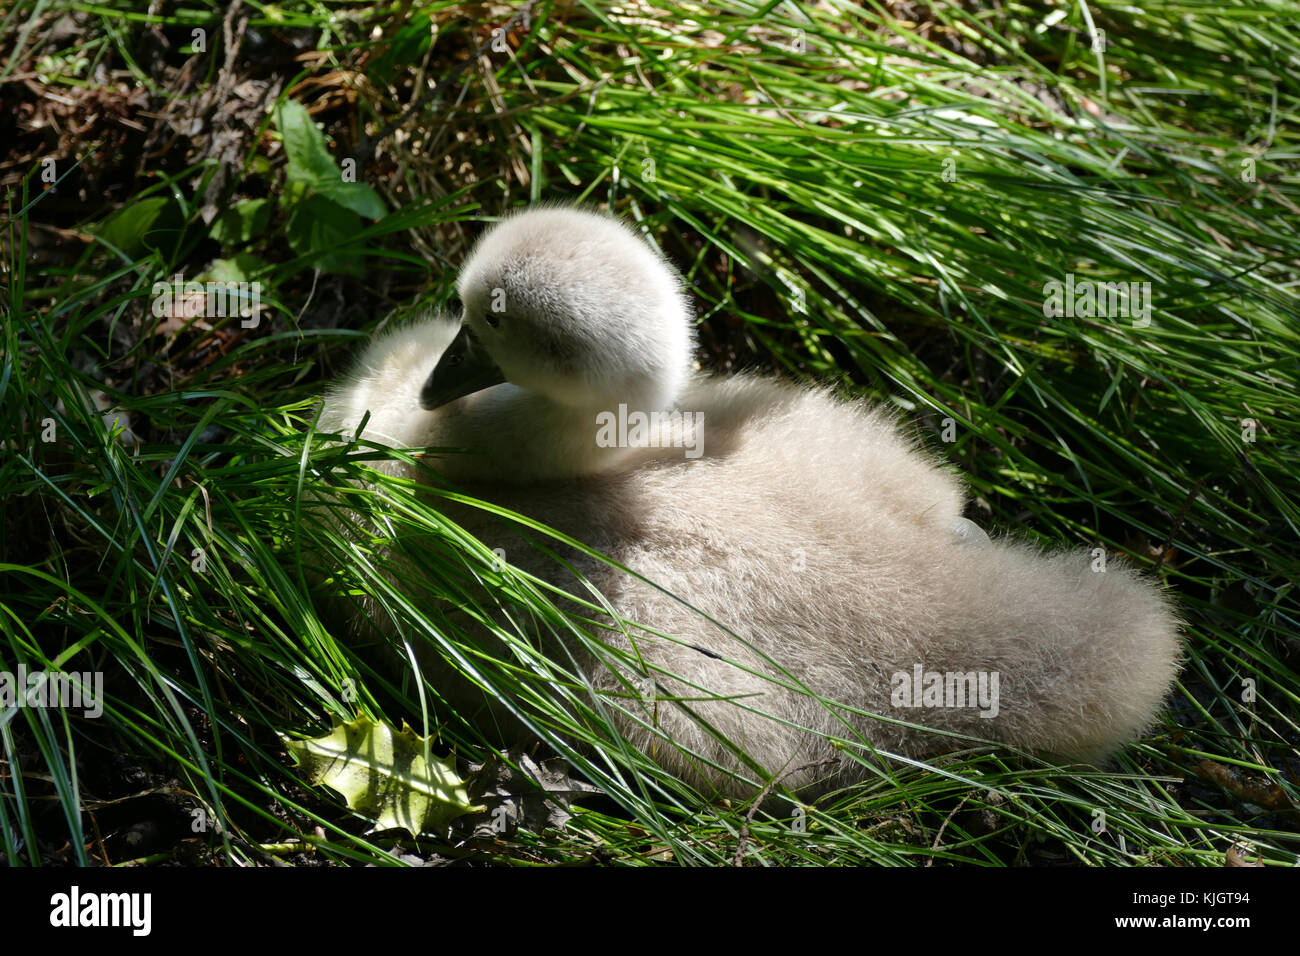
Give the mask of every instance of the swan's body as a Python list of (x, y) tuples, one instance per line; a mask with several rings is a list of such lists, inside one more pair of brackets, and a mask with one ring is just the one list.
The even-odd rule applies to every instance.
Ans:
[[(868, 742), (877, 749), (915, 756), (962, 745), (935, 733), (914, 730), (892, 720), (990, 739), (1070, 760), (1099, 760), (1148, 726), (1177, 672), (1177, 626), (1159, 592), (1113, 560), (1102, 573), (1093, 571), (1086, 553), (1046, 555), (1027, 546), (986, 540), (962, 524), (963, 491), (954, 479), (899, 435), (888, 415), (824, 392), (748, 376), (698, 380), (678, 390), (681, 407), (703, 411), (705, 455), (692, 460), (680, 454), (644, 454), (634, 460), (587, 459), (567, 477), (544, 476), (522, 484), (504, 459), (506, 447), (483, 433), (503, 407), (528, 408), (503, 385), (424, 411), (415, 401), (426, 376), (456, 332), (443, 320), (416, 325), (375, 339), (356, 373), (327, 397), (321, 428), (349, 432), (369, 410), (368, 435), (400, 447), (461, 444), (486, 449), (466, 490), (534, 518), (608, 554), (669, 592), (563, 548), (560, 554), (599, 588), (622, 615), (681, 641), (636, 635), (641, 666), (619, 675), (589, 659), (579, 659), (597, 690), (636, 697), (618, 718), (619, 729), (640, 749), (694, 784), (749, 794), (774, 774), (839, 756), (836, 782), (864, 775), (863, 764), (839, 751), (825, 737)], [(452, 517), (493, 547), (503, 547), (512, 565), (571, 589), (574, 579), (557, 562), (503, 531), (500, 521), (467, 508)], [(971, 675), (975, 683), (996, 681), (997, 700), (930, 707), (922, 694), (932, 675)], [(785, 783), (795, 788), (826, 776), (825, 767), (794, 772)], [(438, 458), (436, 470), (465, 478), (457, 458)], [(464, 706), (476, 693), (449, 678), (449, 690)], [(591, 410), (570, 382), (568, 408)], [(529, 460), (527, 468), (549, 467), (546, 456)], [(947, 684), (976, 692), (961, 676)], [(728, 772), (741, 771), (752, 783), (737, 782)], [(473, 320), (474, 300), (467, 296), (467, 323)]]
[[(787, 684), (767, 656), (816, 695), (874, 714), (1014, 745), (1071, 760), (1098, 760), (1148, 727), (1178, 669), (1176, 625), (1158, 591), (1115, 562), (1094, 573), (1087, 553), (1048, 555), (1006, 541), (973, 548), (946, 530), (962, 501), (956, 483), (901, 440), (885, 416), (831, 396), (752, 377), (714, 383), (713, 429), (731, 434), (710, 439), (715, 451), (696, 461), (663, 459), (623, 473), (533, 484), (479, 483), (468, 491), (545, 523), (602, 551), (667, 590), (661, 591), (578, 552), (560, 551), (626, 617), (687, 642), (680, 644), (640, 635), (638, 643), (652, 680), (639, 680), (644, 702), (618, 723), (633, 744), (691, 782), (733, 793), (753, 792), (709, 765), (744, 771), (738, 758), (671, 698), (691, 698), (691, 710), (771, 774), (838, 754), (843, 780), (862, 769), (820, 736), (868, 740), (879, 749), (916, 756), (961, 743), (824, 705)], [(377, 340), (360, 367), (374, 370), (335, 395), (373, 411), (367, 432), (401, 447), (422, 447), (436, 417), (455, 413), (455, 405), (430, 413), (405, 405), (366, 400), (366, 381), (421, 381), (428, 342), (451, 338), (445, 323), (433, 322)], [(998, 674), (998, 714), (985, 718), (973, 707), (944, 709), (893, 706), (898, 674), (913, 676), (918, 665), (924, 673)], [(573, 590), (575, 578), (493, 518), (465, 507), (450, 516), (493, 547), (502, 548), (513, 566)], [(450, 676), (445, 691), (460, 707), (483, 705), (483, 695)], [(589, 662), (595, 688), (623, 694), (625, 679)], [(320, 427), (346, 431), (342, 403), (330, 401)], [(702, 687), (740, 702), (700, 703)], [(793, 775), (790, 786), (809, 784), (824, 768)], [(421, 479), (421, 470), (386, 461), (386, 467)], [(731, 628), (740, 642), (707, 618)]]

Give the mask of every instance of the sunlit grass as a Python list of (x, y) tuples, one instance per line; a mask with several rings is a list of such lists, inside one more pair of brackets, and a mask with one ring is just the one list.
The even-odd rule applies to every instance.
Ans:
[[(926, 766), (885, 760), (874, 779), (810, 806), (767, 806), (747, 823), (749, 863), (1219, 865), (1231, 840), (1246, 839), (1271, 863), (1295, 863), (1300, 685), (1296, 672), (1300, 370), (1296, 124), (1300, 90), (1300, 39), (1273, 3), (1015, 4), (977, 13), (947, 5), (905, 27), (874, 5), (666, 7), (537, 4), (504, 53), (487, 49), (359, 170), (396, 210), (364, 231), (366, 278), (391, 269), (432, 304), (444, 303), (477, 219), (537, 198), (598, 202), (639, 223), (684, 272), (699, 309), (707, 365), (768, 367), (899, 405), (970, 482), (980, 522), (997, 530), (1125, 553), (1167, 584), (1187, 621), (1188, 664), (1164, 722), (1110, 768), (1062, 768), (965, 745)], [(208, 361), (204, 331), (113, 337), (148, 316), (152, 282), (209, 264), (190, 231), (164, 247), (130, 252), (90, 241), (80, 259), (33, 268), (31, 226), (44, 222), (39, 165), (8, 197), (0, 419), (6, 443), (0, 463), (0, 666), (104, 671), (109, 695), (103, 719), (20, 707), (0, 714), (0, 852), (15, 865), (63, 851), (76, 862), (124, 862), (97, 825), (107, 754), (116, 751), (170, 779), (224, 827), (196, 838), (227, 862), (260, 862), (298, 847), (331, 862), (386, 860), (393, 844), (299, 781), (276, 735), (321, 733), (335, 716), (406, 718), (465, 759), (484, 756), (493, 734), (439, 705), (437, 684), (419, 689), (400, 639), (473, 672), (610, 799), (580, 810), (565, 833), (519, 833), (492, 846), (421, 846), (501, 862), (732, 863), (749, 807), (706, 803), (621, 740), (569, 664), (540, 656), (526, 632), (500, 626), (502, 608), (600, 653), (594, 611), (496, 564), (490, 547), (460, 533), (439, 503), (373, 470), (389, 450), (330, 442), (312, 432), (314, 398), (382, 315), (365, 312), (338, 329), (313, 326), (313, 257), (290, 252), (273, 229), (244, 248), (271, 263), (264, 325)], [(316, 73), (364, 67), (423, 12), (440, 28), (427, 58), (393, 75), (443, 76), (490, 35), (448, 3), (390, 13), (294, 3), (252, 12), (252, 29), (311, 29), (322, 58)], [(1045, 283), (1075, 279), (1151, 283), (1150, 320), (1044, 316)], [(106, 58), (134, 75), (143, 14), (96, 6), (63, 60)], [(368, 596), (398, 638), (387, 656), (359, 647), (321, 593)], [(377, 79), (348, 88), (371, 135), (400, 116), (411, 93)], [(139, 449), (111, 434), (83, 396), (112, 378), (111, 397), (150, 437)], [(282, 181), (263, 141), (251, 140), (247, 179), (231, 196), (274, 195)], [(197, 166), (136, 192), (178, 196), (184, 222), (198, 224)], [(31, 43), (20, 2), (4, 22), (0, 70), (12, 74)], [(508, 652), (495, 658), (440, 609), (452, 605), (486, 623)], [(397, 564), (367, 530), (379, 526), (425, 543)], [(199, 5), (162, 22), (220, 28)], [(51, 83), (83, 86), (91, 72), (71, 67)], [(330, 519), (307, 503), (346, 500)], [(322, 103), (310, 85), (293, 93), (309, 106)]]

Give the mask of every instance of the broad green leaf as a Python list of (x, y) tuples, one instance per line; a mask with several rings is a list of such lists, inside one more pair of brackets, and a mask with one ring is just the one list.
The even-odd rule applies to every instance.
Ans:
[(114, 214), (98, 227), (96, 232), (108, 242), (129, 254), (138, 251), (144, 243), (145, 238), (166, 206), (171, 200), (167, 197), (153, 197), (133, 202)]
[(231, 258), (215, 260), (207, 274), (211, 278), (218, 281), (237, 282), (251, 281), (265, 275), (270, 267), (266, 261), (257, 255), (249, 254), (241, 254)]
[(241, 244), (246, 243), (266, 229), (270, 215), (270, 201), (265, 198), (238, 202), (232, 207), (223, 211), (214, 221), (209, 231), (210, 238), (225, 244)]
[(355, 237), (361, 226), (357, 215), (319, 194), (311, 196), (293, 207), (286, 226), (286, 236), (290, 245), (298, 254), (303, 255), (329, 250), (340, 250), (320, 257), (314, 265), (324, 271), (359, 274), (360, 268), (356, 261), (346, 255), (346, 247)]
[(278, 105), (275, 111), (275, 122), (282, 135), (288, 161), (287, 176), (290, 181), (301, 183), (347, 209), (372, 219), (382, 218), (388, 212), (381, 197), (369, 186), (362, 183), (345, 181), (343, 172), (330, 154), (323, 135), (314, 123), (305, 107), (295, 101), (287, 100)]
[(340, 792), (351, 809), (375, 821), (379, 829), (405, 828), (415, 836), (422, 832), (442, 832), (451, 820), (463, 814), (483, 810), (470, 804), (466, 787), (451, 762), (426, 757), (429, 738), (421, 738), (405, 723), (400, 734), (387, 724), (361, 717), (351, 722), (337, 724), (330, 734), (319, 738), (295, 741), (285, 738), (286, 746), (314, 783), (322, 784)]

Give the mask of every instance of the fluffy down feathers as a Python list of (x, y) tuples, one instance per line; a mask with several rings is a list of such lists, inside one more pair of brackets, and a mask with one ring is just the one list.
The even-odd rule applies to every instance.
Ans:
[[(772, 775), (834, 757), (837, 765), (795, 772), (785, 784), (817, 790), (867, 775), (872, 749), (915, 756), (964, 745), (946, 733), (992, 740), (1067, 760), (1098, 761), (1149, 727), (1177, 672), (1180, 648), (1176, 621), (1161, 591), (1113, 558), (1098, 572), (1085, 552), (1048, 554), (1006, 539), (973, 546), (952, 531), (964, 503), (960, 484), (902, 436), (889, 416), (865, 405), (761, 377), (695, 380), (681, 395), (682, 410), (704, 412), (704, 456), (691, 460), (670, 446), (623, 470), (521, 484), (483, 464), (467, 490), (583, 540), (659, 586), (655, 587), (575, 551), (558, 554), (594, 583), (622, 615), (678, 641), (638, 633), (605, 638), (617, 649), (635, 641), (642, 666), (606, 667), (577, 646), (546, 645), (557, 661), (575, 653), (596, 689), (624, 702), (616, 718), (621, 733), (669, 770), (701, 787), (733, 795), (751, 794)], [(399, 447), (473, 445), (462, 419), (504, 385), (426, 413), (414, 401), (421, 380), (455, 329), (436, 319), (376, 338), (348, 380), (327, 395), (321, 428), (350, 432), (369, 409), (367, 435)], [(572, 574), (477, 510), (455, 509), (449, 516), (507, 554), (512, 565), (572, 590)], [(494, 720), (509, 722), (508, 712), (444, 668), (438, 671), (448, 697), (463, 708), (486, 707)], [(926, 703), (917, 675), (958, 675), (942, 706), (906, 706)], [(976, 688), (981, 674), (996, 706), (957, 705), (956, 690)], [(443, 474), (464, 475), (454, 455), (430, 461)], [(827, 737), (851, 742), (840, 750)]]

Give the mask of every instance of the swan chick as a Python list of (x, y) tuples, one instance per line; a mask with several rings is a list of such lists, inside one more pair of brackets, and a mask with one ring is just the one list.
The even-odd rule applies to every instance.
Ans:
[[(565, 546), (549, 556), (491, 514), (445, 502), (438, 504), (464, 530), (506, 554), (511, 567), (561, 588), (573, 587), (575, 571), (603, 594), (620, 615), (649, 629), (602, 637), (643, 670), (625, 671), (582, 646), (542, 636), (546, 658), (577, 663), (601, 700), (619, 702), (614, 723), (630, 743), (676, 775), (708, 791), (744, 798), (789, 768), (839, 758), (834, 777), (806, 769), (783, 782), (809, 793), (869, 776), (867, 758), (849, 759), (835, 740), (915, 758), (958, 746), (947, 733), (989, 740), (1073, 761), (1100, 761), (1150, 727), (1177, 674), (1181, 650), (1176, 619), (1160, 590), (1115, 560), (1100, 574), (1084, 552), (1052, 554), (988, 536), (960, 516), (962, 493), (957, 482), (900, 436), (888, 414), (817, 391), (746, 375), (694, 383), (726, 437), (699, 461), (662, 460), (605, 474), (529, 484), (499, 480), (470, 484), (468, 491), (598, 549), (634, 575)], [(451, 341), (456, 327), (437, 318), (376, 337), (353, 377), (327, 397), (322, 428), (370, 416), (366, 435), (384, 432), (395, 445), (421, 445), (430, 433), (456, 431), (456, 419), (473, 414), (476, 392), (433, 411), (412, 408), (432, 346)], [(420, 666), (458, 712), (510, 726), (510, 712), (433, 653)], [(988, 706), (931, 705), (926, 695), (934, 676), (996, 680)], [(482, 624), (448, 607), (467, 631)]]

